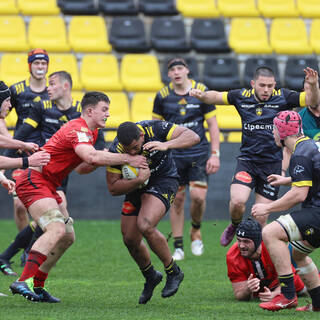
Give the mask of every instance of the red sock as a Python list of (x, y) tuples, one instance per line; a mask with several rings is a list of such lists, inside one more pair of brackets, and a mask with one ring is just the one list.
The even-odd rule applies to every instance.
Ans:
[(20, 277), (18, 281), (24, 281), (34, 276), (37, 272), (42, 263), (47, 259), (47, 256), (37, 251), (31, 250), (30, 250), (26, 264)]
[(45, 281), (47, 279), (48, 275), (48, 273), (46, 273), (42, 272), (39, 268), (38, 270), (34, 276), (34, 287), (42, 287), (43, 289)]

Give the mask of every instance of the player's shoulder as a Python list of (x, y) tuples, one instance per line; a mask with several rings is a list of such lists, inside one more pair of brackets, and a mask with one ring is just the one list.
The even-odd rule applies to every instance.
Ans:
[(196, 89), (200, 90), (204, 92), (204, 91), (208, 90), (208, 89), (205, 84), (202, 83), (194, 80), (195, 79), (190, 79), (191, 83), (191, 85), (192, 89)]
[(240, 257), (241, 257), (239, 248), (238, 247), (237, 242), (233, 244), (229, 249), (226, 255), (228, 261), (234, 261)]
[(73, 100), (72, 103), (72, 109), (76, 111), (77, 112), (81, 113), (82, 109), (81, 104), (81, 102), (77, 100)]
[(172, 83), (170, 82), (169, 84), (160, 89), (157, 93), (157, 97), (161, 99), (163, 99), (167, 98), (170, 94), (170, 93), (173, 89)]
[(22, 80), (22, 81), (17, 82), (13, 84), (9, 87), (10, 91), (15, 94), (19, 94), (25, 91), (25, 89), (29, 87), (27, 84), (26, 80)]

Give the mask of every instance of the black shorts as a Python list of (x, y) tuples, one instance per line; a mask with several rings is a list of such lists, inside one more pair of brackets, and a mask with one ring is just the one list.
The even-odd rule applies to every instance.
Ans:
[(320, 247), (320, 208), (303, 208), (300, 210), (290, 213), (290, 215), (296, 224), (301, 234), (303, 240), (308, 241), (312, 246), (316, 248)]
[(275, 162), (271, 163), (260, 163), (252, 161), (237, 159), (237, 166), (231, 184), (241, 184), (255, 190), (255, 192), (270, 200), (276, 200), (278, 196), (279, 187), (271, 186), (267, 181), (267, 177), (272, 174), (281, 174), (282, 162), (280, 161)]
[(141, 206), (141, 195), (145, 193), (149, 193), (158, 198), (163, 202), (166, 208), (166, 212), (168, 211), (175, 198), (179, 185), (178, 178), (169, 178), (167, 177), (163, 178), (159, 177), (155, 177), (150, 179), (148, 184), (145, 188), (138, 189), (126, 195), (122, 208), (122, 215), (127, 216), (138, 216)]
[(179, 183), (180, 186), (188, 185), (192, 181), (199, 181), (208, 183), (208, 176), (206, 172), (206, 163), (209, 158), (208, 154), (204, 154), (200, 156), (187, 157), (183, 158), (184, 157), (175, 157), (174, 160), (177, 167), (179, 176), (180, 176)]

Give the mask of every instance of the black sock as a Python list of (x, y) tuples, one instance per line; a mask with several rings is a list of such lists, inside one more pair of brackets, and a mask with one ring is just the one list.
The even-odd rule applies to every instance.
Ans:
[(239, 225), (242, 220), (242, 218), (238, 219), (234, 219), (232, 218), (231, 220), (232, 224), (236, 227)]
[(154, 267), (153, 266), (150, 261), (150, 263), (145, 267), (146, 268), (141, 269), (141, 271), (143, 275), (146, 279), (147, 280), (153, 278), (153, 277), (155, 273)]
[(28, 245), (25, 249), (27, 250), (24, 250), (28, 253), (32, 247), (35, 242), (43, 233), (42, 229), (38, 226), (37, 226)]
[(174, 247), (175, 249), (179, 248), (183, 250), (183, 238), (182, 236), (180, 237), (174, 237)]
[(313, 289), (309, 290), (308, 291), (312, 300), (312, 303), (313, 307), (318, 308), (320, 309), (320, 286), (317, 287)]
[(201, 227), (201, 223), (196, 223), (192, 221), (191, 224), (194, 229), (200, 229)]
[(172, 259), (169, 265), (165, 267), (165, 271), (167, 274), (168, 275), (175, 274), (179, 273), (180, 269), (179, 268), (173, 259)]
[(30, 225), (26, 227), (18, 233), (15, 239), (10, 245), (0, 256), (0, 258), (1, 258), (8, 261), (21, 249), (26, 249), (29, 244), (32, 238), (34, 232)]
[(286, 298), (290, 300), (294, 298), (295, 297), (295, 293), (294, 278), (293, 273), (290, 274), (279, 276), (279, 280), (281, 288), (281, 292)]

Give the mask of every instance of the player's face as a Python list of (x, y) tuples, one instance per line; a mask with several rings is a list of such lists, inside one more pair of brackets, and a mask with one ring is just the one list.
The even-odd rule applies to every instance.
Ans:
[(49, 78), (49, 85), (47, 89), (49, 96), (50, 100), (55, 101), (63, 97), (64, 93), (63, 83), (60, 79), (58, 75), (53, 75), (53, 76)]
[(279, 133), (277, 128), (275, 127), (274, 126), (273, 132), (275, 143), (278, 147), (282, 147), (282, 146)]
[(255, 97), (260, 101), (268, 101), (271, 96), (275, 87), (276, 83), (274, 77), (270, 77), (260, 76), (255, 80), (251, 80), (251, 85), (254, 90)]
[(9, 96), (8, 98), (3, 101), (1, 106), (0, 113), (0, 118), (3, 119), (5, 118), (8, 113), (8, 112), (11, 107), (11, 101)]
[(175, 85), (180, 85), (184, 83), (184, 82), (188, 80), (189, 69), (182, 65), (178, 65), (171, 67), (168, 71), (168, 76)]
[(31, 63), (31, 74), (35, 79), (40, 80), (44, 79), (46, 76), (48, 69), (48, 64), (46, 60), (42, 59), (37, 59)]
[(137, 140), (133, 140), (131, 144), (127, 146), (124, 146), (125, 152), (133, 156), (141, 154), (142, 148), (142, 146), (144, 142), (144, 136), (142, 133), (139, 138)]
[(96, 128), (104, 128), (108, 117), (110, 116), (109, 109), (109, 104), (104, 101), (99, 101), (99, 102), (96, 106), (92, 107), (91, 115), (94, 122), (96, 126)]
[(255, 247), (254, 243), (251, 239), (245, 238), (241, 238), (237, 237), (238, 248), (239, 248), (241, 256), (245, 257), (246, 258), (250, 258), (255, 252)]

